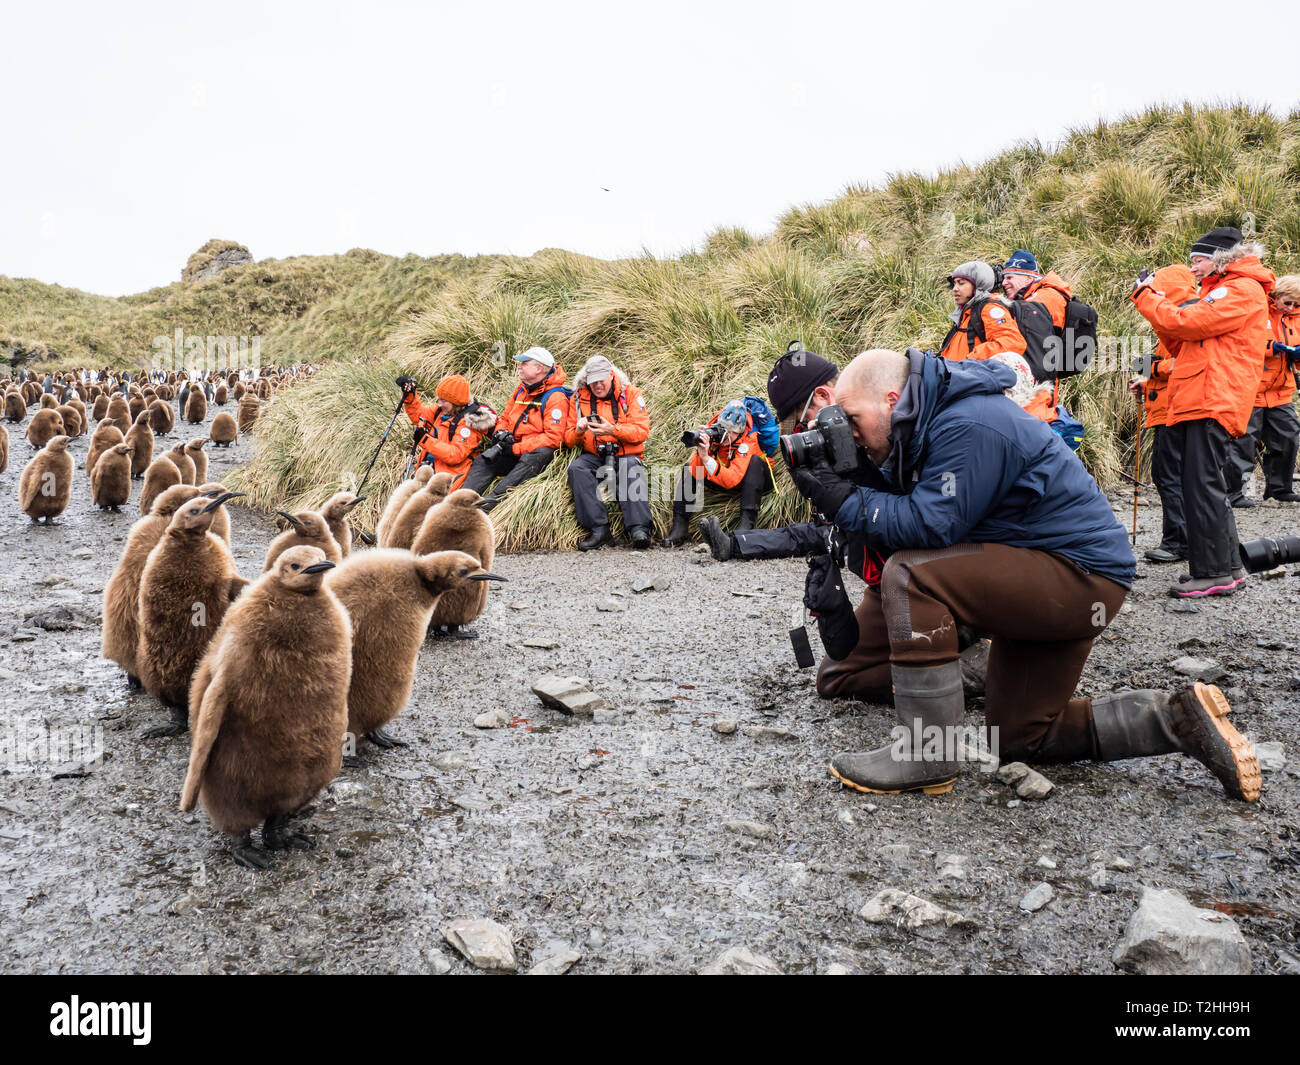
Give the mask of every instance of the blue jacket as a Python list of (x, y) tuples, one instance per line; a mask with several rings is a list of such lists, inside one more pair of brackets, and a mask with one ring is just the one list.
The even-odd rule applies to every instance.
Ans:
[(862, 486), (849, 496), (836, 515), (835, 523), (853, 539), (865, 539), (867, 546), (882, 552), (945, 547), (961, 543), (993, 543), (1057, 553), (1085, 570), (1131, 588), (1136, 563), (1125, 532), (1093, 478), (1057, 434), (1002, 393), (1014, 383), (1014, 372), (996, 362), (980, 361), (951, 362), (926, 354), (919, 388), (920, 410), (901, 434), (896, 411), (890, 437), (896, 443), (890, 460), (880, 471), (891, 487), (890, 492)]

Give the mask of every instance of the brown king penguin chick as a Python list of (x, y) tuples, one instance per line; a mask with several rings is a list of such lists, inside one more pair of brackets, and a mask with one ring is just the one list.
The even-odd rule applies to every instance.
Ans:
[(409, 550), (429, 509), (443, 501), (454, 479), (452, 474), (443, 472), (435, 474), (426, 485), (413, 491), (388, 529), (388, 539), (384, 546)]
[(180, 808), (190, 812), (200, 800), (215, 829), (234, 838), (230, 851), (237, 864), (259, 870), (270, 866), (268, 854), (252, 845), (250, 830), (262, 821), (265, 850), (311, 849), (311, 839), (287, 827), (287, 819), (310, 802), (339, 771), (348, 718), (348, 694), (351, 671), (351, 622), (341, 602), (321, 581), (332, 565), (317, 547), (299, 546), (286, 550), (275, 563), (232, 607), (198, 668), (189, 693), (193, 711), (191, 752)]
[(259, 412), (259, 403), (256, 397), (247, 393), (240, 401), (237, 408), (237, 425), (240, 432), (246, 433), (251, 430), (257, 419)]
[(153, 459), (154, 449), (154, 435), (149, 423), (149, 414), (147, 410), (141, 412), (135, 420), (130, 431), (126, 435), (126, 441), (133, 449), (131, 463), (131, 476), (135, 479), (143, 478)]
[(185, 443), (177, 441), (163, 456), (174, 464), (180, 473), (181, 483), (190, 484), (196, 484), (194, 463), (185, 450)]
[(124, 442), (125, 438), (114, 424), (105, 420), (98, 425), (92, 435), (87, 454), (85, 465), (86, 472), (88, 477), (92, 476), (94, 466), (100, 456), (111, 447)]
[(339, 548), (343, 559), (349, 558), (351, 546), (351, 530), (347, 519), (356, 506), (366, 498), (350, 492), (339, 492), (332, 496), (320, 513), (324, 518)]
[(238, 427), (233, 417), (224, 411), (216, 415), (211, 423), (209, 436), (214, 445), (227, 448), (238, 439)]
[(19, 499), (21, 508), (34, 522), (42, 520), (49, 524), (66, 509), (70, 497), (73, 468), (72, 456), (66, 451), (71, 439), (64, 434), (54, 437), (32, 458), (24, 469), (19, 482)]
[(180, 470), (164, 455), (155, 459), (147, 469), (140, 497), (140, 510), (142, 515), (147, 514), (152, 510), (155, 500), (170, 487), (182, 484)]
[(138, 417), (140, 413), (147, 409), (148, 403), (142, 394), (138, 390), (134, 389), (128, 401), (128, 408), (133, 424)]
[(200, 494), (198, 487), (177, 484), (160, 494), (150, 512), (136, 521), (131, 528), (122, 554), (104, 592), (101, 656), (122, 666), (132, 687), (140, 687), (135, 663), (139, 637), (138, 614), (140, 584), (144, 566), (150, 552), (164, 534), (176, 510)]
[[(231, 525), (229, 512), (224, 504), (214, 511), (212, 525), (210, 531), (225, 541), (227, 545), (231, 545)], [(223, 494), (227, 491), (224, 485), (218, 482), (208, 482), (199, 486), (198, 490), (200, 494), (213, 498)]]
[(9, 435), (7, 430), (0, 424), (0, 475), (7, 471), (9, 458)]
[(41, 395), (40, 404), (40, 408), (43, 409), (55, 410), (58, 405), (57, 401), (52, 394), (46, 393)]
[(25, 420), (27, 413), (27, 405), (21, 393), (17, 390), (12, 388), (4, 395), (4, 418), (11, 423), (17, 424)]
[(190, 387), (184, 413), (186, 421), (193, 424), (202, 423), (206, 418), (206, 399), (203, 388), (199, 385)]
[(26, 431), (26, 437), (33, 448), (39, 449), (45, 446), (53, 437), (65, 435), (65, 427), (61, 417), (55, 409), (44, 408), (33, 414)]
[(377, 544), (382, 547), (387, 546), (386, 537), (393, 522), (413, 493), (421, 487), (427, 485), (433, 476), (433, 466), (425, 464), (416, 469), (413, 477), (400, 482), (389, 496), (376, 528)]
[(228, 387), (225, 383), (217, 385), (214, 394), (214, 403), (218, 406), (225, 406), (229, 398)]
[(111, 421), (125, 435), (130, 429), (132, 420), (127, 402), (120, 394), (114, 394), (111, 398), (105, 420)]
[(172, 710), (173, 722), (145, 732), (144, 739), (183, 733), (188, 723), (188, 693), (192, 675), (228, 608), (248, 582), (239, 576), (227, 545), (210, 531), (213, 513), (233, 492), (210, 500), (201, 496), (178, 508), (164, 534), (149, 555), (142, 574), (139, 597), (139, 639), (136, 656), (139, 679), (146, 690)]
[(184, 452), (194, 465), (194, 485), (201, 485), (207, 481), (208, 458), (203, 449), (207, 442), (206, 438), (196, 437), (184, 445)]
[(125, 443), (115, 445), (99, 457), (91, 476), (92, 503), (101, 509), (117, 513), (129, 501), (131, 490), (131, 447)]
[(461, 552), (449, 551), (420, 557), (399, 549), (377, 549), (349, 557), (326, 578), (326, 586), (337, 595), (353, 620), (352, 680), (348, 695), (348, 731), (385, 749), (407, 745), (385, 732), (382, 727), (399, 715), (409, 699), (418, 654), (426, 634), (430, 617), (439, 598), (468, 586), (476, 588), (483, 582), (503, 579), (482, 569), (476, 558)]
[[(495, 550), (495, 531), (491, 519), (477, 506), (483, 497), (473, 490), (461, 489), (450, 494), (445, 500), (428, 511), (412, 546), (413, 553), (420, 555), (449, 550), (463, 551), (479, 559), (485, 569), (492, 567)], [(465, 631), (460, 627), (474, 621), (486, 607), (489, 587), (487, 583), (476, 583), (463, 586), (440, 597), (431, 619), (431, 631), (437, 634), (444, 626), (446, 635), (462, 639), (473, 639), (478, 634)]]
[(318, 512), (300, 511), (295, 514), (279, 511), (278, 515), (289, 523), (289, 527), (272, 541), (265, 559), (263, 573), (269, 571), (282, 553), (292, 547), (305, 545), (320, 548), (328, 560), (336, 564), (342, 561), (342, 555), (338, 544), (334, 539), (323, 516)]
[(84, 434), (84, 427), (82, 423), (80, 414), (75, 407), (65, 404), (56, 408), (65, 428), (65, 433), (74, 439)]
[(148, 409), (150, 427), (157, 435), (166, 435), (174, 429), (175, 420), (169, 403), (160, 398), (151, 403)]

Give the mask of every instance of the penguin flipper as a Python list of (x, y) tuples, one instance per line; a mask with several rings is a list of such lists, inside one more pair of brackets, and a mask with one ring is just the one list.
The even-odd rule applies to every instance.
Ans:
[[(218, 675), (207, 684), (202, 696), (202, 701), (193, 713), (192, 724), (192, 746), (189, 764), (183, 788), (181, 803), (182, 812), (192, 811), (196, 805), (203, 778), (213, 745), (220, 731), (226, 707), (223, 678)], [(196, 677), (196, 684), (206, 678)]]

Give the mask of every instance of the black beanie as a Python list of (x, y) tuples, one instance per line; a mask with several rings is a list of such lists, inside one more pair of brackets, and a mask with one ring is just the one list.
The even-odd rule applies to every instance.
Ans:
[(834, 364), (818, 355), (802, 349), (797, 341), (791, 343), (784, 354), (779, 358), (769, 376), (767, 386), (768, 396), (779, 422), (797, 412), (808, 400), (814, 390), (835, 378), (839, 371)]
[(1198, 239), (1193, 245), (1190, 254), (1194, 256), (1201, 256), (1212, 257), (1216, 252), (1229, 249), (1241, 243), (1243, 239), (1242, 231), (1234, 227), (1221, 227), (1210, 231)]

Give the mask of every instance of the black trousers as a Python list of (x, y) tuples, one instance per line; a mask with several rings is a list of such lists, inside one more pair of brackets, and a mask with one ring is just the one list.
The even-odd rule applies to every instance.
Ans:
[(1163, 515), (1161, 548), (1179, 554), (1185, 553), (1187, 548), (1187, 533), (1182, 494), (1182, 469), (1183, 459), (1178, 440), (1168, 427), (1158, 426), (1152, 428), (1153, 440), (1152, 478), (1161, 499)]
[(609, 523), (608, 511), (601, 493), (601, 486), (616, 498), (622, 513), (625, 527), (629, 530), (640, 527), (649, 530), (652, 524), (647, 473), (639, 456), (617, 456), (614, 477), (606, 475), (604, 461), (597, 455), (584, 452), (569, 465), (567, 472), (578, 523), (589, 532)]
[(495, 478), (500, 477), (491, 494), (501, 497), (511, 488), (520, 484), (541, 472), (553, 459), (555, 452), (554, 448), (539, 448), (520, 457), (505, 449), (495, 462), (487, 461), (482, 454), (475, 457), (462, 487), (484, 494), (486, 488)]
[(1227, 468), (1230, 464), (1228, 450), (1232, 439), (1225, 428), (1213, 419), (1199, 419), (1165, 427), (1182, 453), (1182, 497), (1186, 518), (1190, 573), (1193, 578), (1225, 576), (1241, 566), (1235, 517), (1228, 501)]
[(1260, 460), (1265, 476), (1265, 493), (1269, 495), (1292, 491), (1297, 455), (1297, 443), (1300, 438), (1300, 423), (1293, 405), (1289, 403), (1274, 407), (1254, 407), (1246, 432), (1232, 444), (1229, 454), (1237, 477), (1229, 482), (1230, 499), (1237, 500), (1243, 493), (1244, 487), (1253, 473), (1256, 461)]
[(801, 522), (774, 529), (762, 529), (734, 533), (740, 557), (747, 560), (804, 557), (812, 553), (825, 551), (830, 527), (813, 522)]
[(708, 491), (729, 496), (739, 495), (741, 510), (758, 510), (763, 494), (772, 488), (772, 475), (769, 465), (758, 456), (750, 460), (743, 478), (735, 488), (725, 489), (706, 479), (697, 483), (689, 465), (683, 466), (674, 495), (674, 514), (698, 511), (703, 505), (703, 495), (698, 488), (701, 483)]

